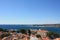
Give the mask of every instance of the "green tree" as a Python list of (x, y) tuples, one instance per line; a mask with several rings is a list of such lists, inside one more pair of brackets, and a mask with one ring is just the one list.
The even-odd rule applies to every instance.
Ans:
[(52, 32), (48, 32), (47, 35), (48, 36), (53, 39), (56, 38), (60, 37), (60, 35), (56, 33)]
[(0, 30), (0, 31), (4, 31), (1, 27)]
[(29, 37), (31, 35), (31, 31), (29, 30), (28, 29)]
[(2, 34), (0, 37), (3, 38), (11, 35), (9, 34)]
[(37, 38), (41, 38), (41, 37), (38, 33), (36, 36)]
[(25, 29), (21, 29), (20, 31), (21, 33), (26, 34), (27, 32)]

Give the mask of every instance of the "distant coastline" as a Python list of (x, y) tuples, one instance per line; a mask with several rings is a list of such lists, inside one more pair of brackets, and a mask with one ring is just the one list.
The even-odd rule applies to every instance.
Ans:
[(1, 25), (18, 25), (25, 26), (23, 25), (28, 26), (35, 26), (36, 28), (36, 26), (40, 27), (38, 26), (47, 27), (60, 27), (60, 24), (0, 24)]
[(60, 27), (60, 24), (36, 24), (32, 26), (40, 26), (51, 27)]

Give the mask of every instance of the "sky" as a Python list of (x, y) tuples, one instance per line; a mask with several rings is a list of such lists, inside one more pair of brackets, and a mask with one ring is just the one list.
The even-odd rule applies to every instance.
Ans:
[(0, 24), (51, 24), (60, 23), (60, 0), (0, 0)]

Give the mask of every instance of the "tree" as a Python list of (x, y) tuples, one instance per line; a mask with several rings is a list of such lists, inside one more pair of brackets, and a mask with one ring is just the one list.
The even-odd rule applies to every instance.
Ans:
[(11, 35), (9, 34), (2, 34), (0, 37), (3, 38)]
[(38, 33), (36, 36), (37, 38), (41, 38), (41, 37)]
[(2, 30), (5, 32), (8, 32), (8, 30), (6, 29)]
[(0, 31), (4, 31), (1, 27), (0, 30)]
[(48, 36), (52, 39), (60, 37), (60, 35), (56, 33), (52, 32), (48, 32), (47, 35)]
[(31, 35), (31, 31), (29, 30), (28, 29), (29, 37)]
[(21, 29), (20, 32), (24, 34), (28, 34), (27, 33), (25, 29)]
[(7, 29), (0, 28), (0, 31), (7, 32), (8, 32)]

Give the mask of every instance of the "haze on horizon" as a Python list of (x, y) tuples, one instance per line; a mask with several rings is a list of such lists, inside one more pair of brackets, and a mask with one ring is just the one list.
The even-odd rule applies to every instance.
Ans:
[(0, 24), (51, 24), (60, 23), (60, 0), (0, 0)]

